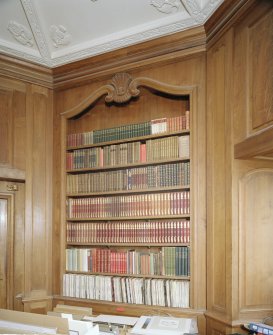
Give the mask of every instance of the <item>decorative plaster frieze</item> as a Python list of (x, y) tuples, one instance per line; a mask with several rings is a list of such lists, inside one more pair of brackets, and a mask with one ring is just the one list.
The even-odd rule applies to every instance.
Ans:
[(67, 33), (67, 31), (65, 27), (61, 25), (55, 26), (57, 25), (52, 25), (50, 28), (50, 35), (53, 42), (54, 47), (57, 48), (60, 46), (69, 44), (71, 40), (71, 35)]
[(196, 26), (196, 22), (192, 19), (188, 19), (178, 22), (152, 29), (142, 32), (134, 34), (124, 38), (122, 38), (106, 43), (94, 45), (88, 48), (81, 50), (63, 56), (57, 57), (59, 56), (53, 57), (51, 63), (53, 67), (63, 64), (69, 63), (77, 60), (100, 54), (138, 43), (152, 39), (158, 37), (167, 35), (174, 32), (178, 32), (184, 30), (188, 27)]
[[(29, 53), (24, 52), (20, 50), (15, 50), (14, 48), (7, 46), (4, 45), (2, 41), (0, 47), (0, 52), (17, 58), (27, 60), (34, 63), (48, 66), (48, 63), (42, 58), (38, 56), (35, 56)], [(37, 52), (38, 54), (38, 51)]]
[[(56, 50), (51, 53), (42, 30), (33, 4), (33, 0), (20, 0), (30, 25), (34, 37), (32, 42), (36, 41), (41, 57), (35, 57), (33, 53), (18, 49), (13, 51), (11, 47), (0, 47), (1, 51), (24, 59), (51, 67), (55, 67), (100, 54), (156, 38), (170, 34), (182, 31), (188, 28), (195, 27), (203, 23), (211, 14), (224, 0), (208, 0), (204, 8), (201, 9), (198, 0), (172, 0), (167, 1), (153, 0), (159, 5), (170, 5), (172, 10), (176, 10), (179, 3), (178, 13), (175, 14), (176, 18), (175, 22), (167, 21), (153, 28), (148, 29), (145, 26), (145, 30), (132, 33), (128, 30), (126, 36), (117, 33), (115, 39), (109, 38), (107, 41), (107, 36), (102, 40), (98, 39), (89, 43), (74, 45), (73, 48), (68, 47), (64, 48), (58, 47), (69, 44), (68, 34), (65, 28), (59, 25), (55, 26), (51, 36), (55, 44)], [(180, 10), (183, 5), (190, 15), (190, 18), (177, 20)], [(173, 17), (167, 16), (169, 20)], [(35, 48), (29, 48), (30, 51)], [(90, 0), (95, 2), (97, 0)]]
[(156, 8), (157, 10), (166, 14), (171, 14), (178, 11), (181, 4), (179, 0), (151, 0), (150, 4)]
[(50, 53), (49, 48), (46, 42), (46, 39), (44, 35), (34, 6), (31, 0), (21, 0), (21, 2), (29, 23), (31, 27), (35, 40), (41, 55), (48, 64), (49, 66), (50, 64)]
[(211, 16), (211, 15), (216, 9), (223, 1), (221, 0), (210, 0), (208, 4), (207, 4), (203, 10), (203, 15), (204, 13), (205, 19), (206, 19)]
[(196, 20), (199, 23), (203, 23), (206, 17), (205, 16), (200, 7), (198, 2), (195, 0), (181, 0), (185, 8), (192, 18)]
[(23, 25), (15, 21), (9, 21), (9, 23), (7, 27), (8, 30), (17, 41), (23, 45), (26, 45), (32, 47), (34, 43), (33, 41), (33, 37), (30, 31)]

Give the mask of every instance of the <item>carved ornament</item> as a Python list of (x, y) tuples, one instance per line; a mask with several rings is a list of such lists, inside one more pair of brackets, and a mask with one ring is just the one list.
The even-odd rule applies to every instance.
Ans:
[(61, 25), (57, 26), (56, 25), (52, 25), (50, 28), (50, 35), (53, 42), (54, 47), (58, 48), (61, 45), (67, 45), (69, 44), (71, 39), (71, 35), (67, 33), (67, 31), (65, 27)]
[(30, 31), (23, 25), (15, 21), (10, 21), (7, 27), (8, 30), (13, 36), (17, 41), (23, 45), (27, 45), (31, 47), (33, 46), (33, 37)]
[(105, 99), (108, 103), (113, 101), (119, 103), (123, 103), (128, 101), (133, 97), (135, 97), (139, 95), (139, 91), (134, 84), (134, 82), (132, 78), (129, 74), (125, 73), (119, 73), (115, 75), (114, 76), (109, 86), (110, 90), (108, 94)]
[(175, 12), (178, 11), (179, 7), (181, 4), (179, 0), (151, 0), (151, 5), (153, 5), (157, 10), (166, 14), (170, 14)]

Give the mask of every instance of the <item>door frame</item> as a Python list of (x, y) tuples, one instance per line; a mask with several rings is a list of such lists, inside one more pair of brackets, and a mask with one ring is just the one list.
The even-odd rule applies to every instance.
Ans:
[(6, 295), (7, 299), (6, 303), (7, 305), (7, 309), (13, 309), (13, 294), (14, 272), (14, 266), (13, 268), (14, 260), (14, 204), (14, 194), (12, 193), (4, 192), (0, 191), (0, 199), (7, 200), (7, 233), (6, 240), (7, 238), (6, 245), (6, 288), (7, 290)]

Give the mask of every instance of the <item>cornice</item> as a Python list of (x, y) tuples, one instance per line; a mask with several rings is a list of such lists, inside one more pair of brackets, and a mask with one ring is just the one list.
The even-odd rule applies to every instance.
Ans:
[(0, 54), (0, 75), (8, 77), (17, 79), (26, 82), (39, 85), (45, 87), (49, 88), (53, 88), (53, 81), (52, 70), (46, 67), (39, 65), (35, 64), (12, 57)]
[(207, 21), (204, 25), (205, 31), (206, 31), (207, 41), (208, 46), (214, 43), (229, 29), (237, 22), (238, 22), (249, 9), (256, 4), (257, 4), (258, 0), (225, 0), (218, 8), (214, 13)]
[(151, 64), (173, 62), (177, 59), (193, 55), (199, 53), (204, 53), (206, 49), (205, 44), (206, 38), (203, 25), (183, 32), (160, 38), (133, 46), (121, 49), (102, 55), (69, 64), (53, 69), (54, 85), (54, 89), (62, 89), (82, 84), (99, 77), (108, 76), (116, 72), (125, 71), (130, 68), (132, 70), (140, 67), (151, 66)]
[(207, 48), (213, 43), (228, 29), (242, 18), (247, 11), (257, 4), (258, 0), (226, 0), (216, 11), (207, 22), (203, 25), (176, 33), (119, 49), (109, 52), (52, 68), (21, 60), (15, 57), (5, 56), (0, 54), (0, 74), (43, 86), (56, 90), (60, 90), (85, 84), (91, 81), (108, 77), (115, 73), (120, 72), (164, 64), (177, 61), (178, 59), (195, 56), (201, 53), (205, 53)]
[(63, 89), (85, 84), (89, 81), (111, 75), (117, 72), (125, 71), (129, 69), (133, 70), (138, 68), (160, 63), (173, 62), (178, 59), (205, 52), (205, 44), (206, 38), (203, 26), (199, 26), (176, 34), (174, 34), (114, 51), (54, 68), (53, 69), (18, 59), (14, 57), (6, 56), (0, 54), (0, 74), (27, 82), (38, 84), (49, 88), (58, 89)]

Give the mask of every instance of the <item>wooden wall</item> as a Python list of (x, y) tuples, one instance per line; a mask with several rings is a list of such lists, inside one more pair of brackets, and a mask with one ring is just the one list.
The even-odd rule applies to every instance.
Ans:
[[(12, 270), (14, 274), (14, 291), (18, 299), (14, 301), (13, 307), (20, 310), (44, 312), (49, 308), (51, 303), (52, 259), (51, 243), (52, 239), (52, 156), (53, 140), (52, 136), (53, 122), (53, 104), (52, 91), (47, 88), (20, 80), (16, 80), (1, 76), (0, 81), (0, 139), (1, 143), (0, 152), (0, 180), (19, 181), (26, 185), (18, 188), (18, 194), (15, 198), (15, 208), (20, 205), (21, 213), (14, 212), (14, 230), (16, 234), (14, 238), (14, 247), (16, 259)], [(25, 206), (21, 206), (22, 198)], [(23, 258), (21, 263), (19, 257)]]
[[(273, 219), (272, 204), (269, 196), (272, 185), (273, 161), (268, 159), (250, 160), (239, 160), (234, 158), (234, 146), (238, 145), (242, 148), (241, 144), (252, 136), (257, 135), (255, 142), (264, 141), (259, 139), (261, 132), (272, 127), (273, 78), (272, 74), (273, 36), (272, 32), (273, 14), (273, 4), (269, 1), (253, 2), (248, 10), (243, 13), (243, 8), (237, 13), (238, 17), (219, 35), (213, 37), (209, 43), (207, 58), (207, 107), (208, 117), (207, 121), (208, 137), (207, 177), (208, 263), (208, 288), (207, 333), (220, 335), (235, 329), (246, 320), (261, 319), (271, 314), (273, 308), (272, 263), (272, 243), (269, 236), (273, 233)], [(253, 141), (252, 146), (252, 157), (256, 156), (255, 145)], [(267, 140), (272, 142), (272, 138), (267, 135)]]
[[(261, 319), (273, 312), (272, 261), (272, 228), (273, 147), (272, 143), (273, 129), (272, 103), (273, 99), (272, 59), (273, 51), (273, 5), (271, 0), (238, 0), (225, 2), (206, 25), (206, 35), (202, 28), (152, 41), (49, 71), (32, 65), (18, 66), (17, 73), (11, 60), (0, 58), (0, 179), (20, 181), (24, 184), (17, 198), (24, 199), (23, 218), (17, 212), (15, 220), (16, 237), (14, 241), (15, 256), (21, 255), (23, 262), (14, 261), (14, 292), (20, 298), (13, 301), (14, 309), (43, 313), (51, 308), (52, 294), (61, 294), (61, 275), (64, 265), (63, 249), (64, 245), (64, 232), (61, 223), (64, 219), (64, 185), (62, 149), (64, 145), (64, 131), (60, 113), (76, 106), (94, 90), (108, 82), (116, 72), (128, 72), (133, 77), (144, 76), (175, 85), (196, 87), (196, 107), (194, 161), (199, 163), (194, 172), (195, 212), (195, 224), (199, 226), (193, 242), (195, 247), (193, 278), (193, 307), (196, 313), (206, 313), (207, 334), (226, 334), (239, 329), (239, 324), (248, 319)], [(202, 333), (205, 333), (205, 321), (202, 325)]]

